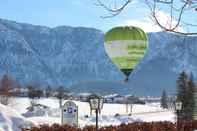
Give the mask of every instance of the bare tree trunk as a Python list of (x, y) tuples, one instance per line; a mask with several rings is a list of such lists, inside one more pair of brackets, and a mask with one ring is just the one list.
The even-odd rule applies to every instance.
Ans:
[(11, 87), (13, 83), (11, 79), (8, 75), (4, 75), (1, 80), (0, 83), (0, 96), (1, 94), (0, 98), (1, 96), (0, 100), (1, 98), (0, 102), (5, 105), (8, 105), (9, 104), (9, 100), (12, 94), (11, 93)]
[(59, 108), (63, 107), (62, 106), (62, 99), (59, 99)]
[(128, 113), (128, 104), (126, 102), (126, 113)]
[(0, 103), (4, 105), (8, 105), (10, 100), (9, 97), (10, 96), (2, 95), (0, 97)]

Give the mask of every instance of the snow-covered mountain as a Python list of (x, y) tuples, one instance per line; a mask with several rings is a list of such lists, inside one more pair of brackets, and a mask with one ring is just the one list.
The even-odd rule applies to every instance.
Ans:
[[(73, 88), (80, 88), (80, 83), (86, 83), (94, 81), (98, 81), (101, 83), (108, 83), (106, 88), (110, 88), (110, 82), (113, 87), (116, 85), (113, 81), (116, 83), (124, 79), (123, 75), (110, 60), (104, 50), (103, 39), (103, 33), (96, 29), (80, 27), (76, 27), (60, 26), (55, 28), (51, 28), (43, 26), (38, 26), (26, 24), (0, 19), (0, 74), (2, 75), (8, 73), (16, 79), (25, 84), (30, 83), (38, 83), (44, 85), (51, 85), (55, 86), (62, 85)], [(164, 88), (170, 92), (175, 90), (175, 83), (177, 78), (177, 74), (184, 70), (188, 72), (193, 72), (194, 78), (197, 76), (197, 61), (195, 57), (197, 54), (197, 37), (185, 37), (168, 33), (161, 32), (159, 33), (148, 33), (149, 41), (149, 47), (144, 58), (130, 77), (129, 85), (124, 86), (128, 88), (128, 93), (139, 95), (160, 95), (160, 94)], [(88, 84), (85, 87), (84, 84), (81, 88), (88, 88)], [(117, 88), (121, 88), (120, 83)]]
[(39, 26), (35, 26), (28, 24), (21, 24), (5, 20), (0, 20), (0, 62), (0, 71), (3, 75), (7, 71), (18, 80), (28, 83), (29, 82), (41, 82), (42, 84), (59, 85), (65, 84), (66, 85), (70, 85), (76, 82), (86, 80), (105, 80), (110, 79), (113, 75), (113, 80), (118, 79), (120, 72), (116, 71), (116, 67), (112, 64), (103, 49), (103, 33), (95, 29), (85, 28), (81, 27), (77, 28), (68, 27), (64, 26), (61, 27), (51, 28)]

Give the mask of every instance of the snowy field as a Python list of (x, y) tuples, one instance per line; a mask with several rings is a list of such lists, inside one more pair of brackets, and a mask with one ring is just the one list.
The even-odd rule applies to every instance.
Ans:
[[(59, 106), (59, 102), (57, 99), (53, 98), (45, 98), (38, 100), (38, 103), (48, 106), (47, 107), (46, 109), (39, 109), (29, 115), (27, 112), (27, 107), (31, 106), (30, 105), (30, 100), (27, 98), (14, 98), (9, 105), (10, 106), (4, 106), (0, 104), (0, 131), (19, 131), (19, 128), (23, 126), (24, 127), (33, 126), (31, 125), (50, 124), (59, 123), (60, 125), (61, 119)], [(153, 104), (139, 105), (134, 105), (132, 110), (132, 114), (130, 117), (126, 112), (126, 106), (123, 104), (104, 104), (101, 115), (99, 117), (99, 126), (110, 125), (117, 125), (123, 123), (128, 123), (138, 121), (148, 121), (146, 122), (155, 121), (172, 121), (172, 122), (176, 119), (172, 110), (165, 110), (161, 109), (159, 103), (151, 103)], [(86, 125), (96, 124), (95, 123), (95, 116), (90, 116), (90, 110), (89, 103), (75, 101), (79, 108), (79, 126), (82, 127)], [(115, 116), (118, 112), (119, 116)], [(89, 117), (84, 117), (87, 116)]]

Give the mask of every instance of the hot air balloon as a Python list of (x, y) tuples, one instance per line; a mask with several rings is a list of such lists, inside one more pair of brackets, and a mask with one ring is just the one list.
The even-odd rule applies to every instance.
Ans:
[(132, 71), (143, 57), (146, 51), (147, 45), (147, 36), (145, 32), (141, 29), (137, 27), (131, 26), (126, 26), (122, 27), (117, 27), (113, 28), (106, 33), (105, 36), (105, 44), (104, 42), (105, 49), (108, 55), (111, 59), (114, 64), (125, 74), (126, 78), (125, 77), (125, 82), (127, 82), (129, 76)]

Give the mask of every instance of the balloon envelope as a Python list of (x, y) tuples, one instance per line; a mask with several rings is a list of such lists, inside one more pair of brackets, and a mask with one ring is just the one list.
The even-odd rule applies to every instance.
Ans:
[(105, 49), (109, 57), (110, 57), (114, 64), (116, 64), (121, 71), (128, 77), (130, 73), (136, 66), (139, 62), (144, 56), (147, 46), (147, 36), (145, 32), (141, 29), (137, 27), (130, 26), (126, 26), (124, 27), (116, 27), (108, 31), (105, 35)]

